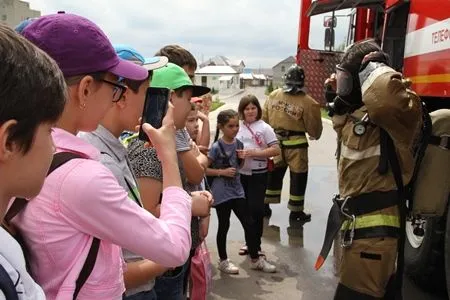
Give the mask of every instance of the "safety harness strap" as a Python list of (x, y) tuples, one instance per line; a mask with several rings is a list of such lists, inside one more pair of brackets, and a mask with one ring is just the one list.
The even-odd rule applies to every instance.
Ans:
[(381, 136), (380, 139), (384, 139), (386, 143), (387, 157), (397, 186), (398, 192), (398, 197), (399, 201), (398, 203), (400, 218), (400, 233), (398, 241), (397, 268), (395, 283), (396, 293), (395, 295), (396, 299), (403, 299), (402, 294), (403, 279), (404, 267), (404, 252), (406, 233), (406, 215), (407, 211), (405, 195), (405, 189), (400, 165), (394, 143), (392, 139), (387, 132), (383, 128), (380, 131)]
[[(398, 227), (386, 226), (377, 226), (373, 227), (369, 227), (365, 228), (355, 229), (354, 234), (353, 240), (372, 238), (386, 237), (399, 238), (400, 233)], [(346, 231), (344, 237), (347, 241), (350, 237), (350, 231)]]
[(445, 135), (441, 136), (430, 136), (429, 140), (429, 144), (435, 145), (445, 150), (450, 150), (450, 135)]
[(306, 135), (305, 132), (301, 131), (296, 131), (280, 129), (275, 129), (275, 133), (283, 137), (298, 136), (304, 136)]
[(385, 192), (376, 191), (359, 195), (354, 197), (350, 197), (345, 201), (345, 199), (341, 199), (336, 201), (340, 208), (345, 203), (344, 210), (347, 214), (357, 216), (367, 214), (383, 209), (394, 206), (398, 204), (398, 194), (397, 190), (393, 190)]

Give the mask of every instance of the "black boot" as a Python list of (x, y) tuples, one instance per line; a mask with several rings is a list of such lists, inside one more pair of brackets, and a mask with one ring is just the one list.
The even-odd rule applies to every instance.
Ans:
[(311, 221), (311, 214), (304, 213), (303, 211), (295, 212), (291, 211), (289, 217), (290, 220), (294, 221), (294, 220), (303, 222), (307, 222)]
[(264, 217), (270, 218), (272, 214), (272, 211), (269, 205), (270, 204), (265, 204), (264, 207)]

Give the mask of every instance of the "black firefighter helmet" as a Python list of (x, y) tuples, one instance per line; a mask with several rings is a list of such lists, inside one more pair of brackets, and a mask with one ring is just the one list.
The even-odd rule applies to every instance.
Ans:
[(302, 67), (296, 64), (295, 64), (290, 67), (289, 68), (284, 77), (284, 82), (283, 91), (287, 93), (297, 94), (298, 93), (302, 91), (304, 86), (305, 75), (304, 71)]

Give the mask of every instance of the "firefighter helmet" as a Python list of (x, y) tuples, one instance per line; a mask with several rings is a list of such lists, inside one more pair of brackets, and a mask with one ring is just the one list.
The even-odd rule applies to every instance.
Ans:
[(304, 85), (305, 75), (303, 68), (300, 66), (295, 64), (290, 67), (289, 68), (283, 79), (284, 79), (284, 83), (283, 90), (288, 93), (293, 93), (295, 94), (303, 90)]

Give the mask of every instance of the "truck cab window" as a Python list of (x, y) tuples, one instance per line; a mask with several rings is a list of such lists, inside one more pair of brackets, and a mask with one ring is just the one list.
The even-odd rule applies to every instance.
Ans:
[(309, 40), (309, 48), (311, 49), (332, 52), (343, 52), (346, 47), (353, 42), (354, 36), (354, 21), (355, 9), (345, 9), (342, 10), (315, 15), (311, 17)]
[(403, 65), (403, 60), (405, 44), (405, 41), (407, 26), (409, 10), (409, 3), (404, 3), (388, 13), (384, 39), (383, 44), (383, 50), (390, 55), (392, 63), (393, 68), (399, 71), (402, 71)]

